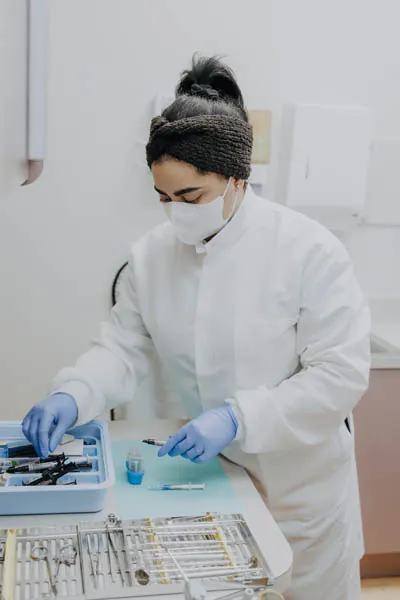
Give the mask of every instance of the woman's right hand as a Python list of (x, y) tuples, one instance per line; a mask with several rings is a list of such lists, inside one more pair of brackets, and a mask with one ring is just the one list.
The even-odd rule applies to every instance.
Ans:
[(22, 422), (22, 429), (25, 436), (33, 445), (38, 455), (47, 459), (49, 453), (53, 452), (58, 445), (66, 431), (74, 425), (78, 417), (78, 407), (74, 398), (68, 394), (62, 393), (57, 393), (48, 397), (44, 400), (38, 403), (31, 409)]

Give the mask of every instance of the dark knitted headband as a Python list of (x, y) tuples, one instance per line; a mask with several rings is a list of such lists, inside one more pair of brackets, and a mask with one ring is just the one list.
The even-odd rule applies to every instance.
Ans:
[(152, 120), (151, 124), (149, 141), (146, 147), (147, 161), (150, 168), (152, 163), (166, 155), (193, 165), (201, 171), (217, 173), (227, 177), (248, 180), (250, 173), (253, 138), (251, 125), (239, 118), (221, 115), (199, 115), (178, 120), (171, 122), (163, 117), (157, 117)]

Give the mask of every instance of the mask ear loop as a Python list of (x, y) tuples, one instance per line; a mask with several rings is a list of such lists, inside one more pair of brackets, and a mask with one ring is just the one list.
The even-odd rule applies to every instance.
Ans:
[[(235, 191), (233, 204), (229, 215), (226, 220), (226, 224), (230, 221), (234, 214), (237, 206), (239, 194), (239, 190), (235, 187)], [(230, 177), (226, 188), (222, 197), (225, 202), (225, 197), (230, 186), (231, 181), (233, 177)]]
[(229, 177), (229, 179), (223, 194), (222, 197), (224, 201), (226, 196), (226, 195), (229, 189), (232, 179), (232, 177)]
[[(232, 217), (234, 213), (236, 207), (238, 195), (238, 191), (236, 189), (233, 205), (229, 214), (227, 218), (223, 217), (226, 223), (228, 223)], [(232, 179), (232, 177), (230, 177), (224, 192), (222, 196), (222, 198), (224, 202), (223, 209), (223, 214), (225, 211), (225, 198), (230, 186)]]
[(236, 209), (238, 201), (239, 195), (239, 190), (235, 188), (235, 192), (233, 206), (228, 221), (234, 216)]

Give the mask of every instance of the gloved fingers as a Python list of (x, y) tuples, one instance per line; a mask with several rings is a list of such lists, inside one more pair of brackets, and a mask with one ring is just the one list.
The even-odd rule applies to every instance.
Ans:
[(195, 445), (195, 440), (190, 436), (186, 436), (185, 439), (180, 442), (173, 447), (169, 452), (169, 456), (173, 457), (182, 455), (186, 452), (192, 449)]
[(183, 453), (182, 452), (182, 457), (194, 461), (192, 460), (196, 459), (201, 456), (203, 452), (203, 448), (202, 448), (198, 446), (195, 446)]
[(29, 412), (25, 417), (21, 424), (22, 430), (23, 433), (26, 439), (31, 442), (30, 433), (31, 416), (31, 412)]
[(172, 449), (186, 438), (187, 430), (187, 426), (184, 426), (173, 435), (168, 440), (160, 449), (157, 456), (161, 457), (166, 456), (164, 455), (169, 454)]
[(209, 453), (205, 452), (204, 452), (196, 458), (192, 459), (192, 463), (193, 462), (197, 464), (202, 464), (212, 459), (216, 455), (210, 455)]
[(39, 449), (39, 453), (41, 457), (47, 458), (49, 451), (49, 442), (50, 434), (54, 420), (54, 415), (49, 411), (44, 411), (38, 422), (36, 435), (37, 439), (37, 444)]
[(59, 419), (51, 434), (50, 438), (49, 445), (50, 452), (52, 452), (56, 449), (65, 433), (68, 428), (67, 424), (62, 421), (64, 420)]
[(33, 415), (30, 420), (30, 422), (28, 434), (28, 438), (31, 444), (33, 445), (36, 452), (39, 457), (40, 455), (40, 447), (38, 439), (38, 435), (39, 419), (37, 416)]

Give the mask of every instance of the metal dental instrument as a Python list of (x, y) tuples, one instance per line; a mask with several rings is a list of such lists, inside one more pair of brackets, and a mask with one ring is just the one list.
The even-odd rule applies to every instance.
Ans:
[(109, 526), (112, 525), (118, 525), (119, 521), (115, 515), (109, 515), (108, 519), (106, 519), (105, 524), (108, 541), (111, 548), (114, 554), (121, 577), (122, 585), (125, 586), (125, 575), (123, 567), (121, 563), (120, 556), (113, 539), (111, 533)]
[[(193, 579), (208, 579), (232, 576), (242, 576), (246, 575), (251, 576), (252, 574), (256, 575), (257, 574), (256, 570), (248, 567), (239, 568), (233, 567), (223, 567), (214, 569), (213, 567), (207, 568), (206, 566), (201, 569), (191, 567), (186, 572), (190, 571), (189, 576)], [(157, 569), (152, 569), (150, 573), (153, 574), (153, 573), (162, 572), (161, 568)], [(173, 569), (168, 569), (171, 574), (173, 574)]]
[(15, 529), (8, 529), (4, 551), (5, 555), (4, 556), (3, 575), (1, 591), (1, 596), (2, 600), (14, 600), (15, 594), (16, 568), (17, 544), (17, 533)]
[(98, 575), (102, 574), (100, 568), (101, 552), (102, 554), (103, 540), (101, 532), (100, 534), (96, 536), (97, 542), (97, 549), (96, 570), (96, 575)]
[[(170, 532), (176, 530), (182, 530), (187, 531), (188, 527), (195, 530), (195, 528), (203, 530), (205, 528), (213, 529), (215, 526), (224, 525), (222, 526), (229, 525), (242, 524), (244, 523), (242, 519), (219, 520), (208, 521), (206, 520), (200, 521), (188, 518), (179, 517), (169, 519), (167, 523), (164, 525), (157, 526), (157, 530), (164, 530)], [(152, 527), (148, 525), (141, 525), (136, 529), (139, 531), (143, 531), (151, 529)], [(205, 517), (201, 518), (205, 520)]]
[(90, 574), (91, 574), (93, 578), (94, 588), (97, 589), (97, 576), (96, 569), (95, 569), (93, 556), (91, 544), (91, 534), (87, 533), (86, 536), (87, 550), (89, 558), (90, 564)]
[[(259, 597), (260, 590), (273, 587), (273, 580), (245, 520), (239, 514), (206, 514), (201, 517), (188, 517), (175, 520), (167, 517), (121, 520), (114, 515), (95, 521), (90, 520), (74, 525), (63, 525), (59, 527), (34, 527), (18, 531), (18, 550), (16, 560), (15, 598), (24, 599), (31, 598), (53, 600), (63, 597), (72, 600), (85, 597), (101, 600), (125, 596), (134, 597), (138, 600), (145, 596), (171, 594), (179, 585), (185, 593), (183, 600), (205, 600), (203, 587), (218, 592), (219, 600), (269, 600), (269, 596)], [(49, 565), (33, 564), (31, 552), (36, 560), (49, 561)], [(6, 541), (4, 533), (0, 533), (0, 563), (2, 542)], [(0, 579), (5, 566), (0, 564)], [(221, 597), (228, 592), (236, 596)], [(255, 594), (245, 592), (250, 587)], [(182, 571), (190, 584), (182, 577)], [(55, 598), (55, 586), (59, 594)]]
[(174, 556), (170, 550), (166, 546), (162, 545), (161, 546), (168, 554), (174, 563), (176, 567), (182, 576), (185, 583), (184, 590), (185, 600), (205, 600), (207, 596), (207, 593), (204, 587), (201, 583), (191, 581)]
[[(226, 546), (229, 547), (233, 546), (236, 547), (246, 547), (245, 542), (226, 542), (216, 539), (215, 540), (209, 539), (202, 540), (171, 540), (168, 542), (170, 547), (174, 549), (178, 548), (179, 550), (183, 550), (187, 549), (192, 550), (197, 550), (201, 551), (206, 549), (207, 551), (216, 550), (220, 549)], [(156, 542), (151, 541), (147, 542), (147, 541), (143, 543), (143, 548), (149, 550), (160, 545)]]
[(262, 588), (266, 587), (271, 585), (271, 581), (269, 577), (260, 577), (252, 579), (248, 578), (244, 578), (242, 579), (242, 583), (246, 585), (247, 587)]
[[(227, 568), (232, 569), (232, 563), (230, 558), (226, 552), (209, 552), (197, 553), (173, 551), (176, 560), (181, 559), (185, 561), (185, 568), (191, 570), (198, 570), (200, 560), (203, 568), (215, 568), (216, 562), (219, 568)], [(241, 566), (245, 569), (256, 569), (258, 565), (258, 558), (252, 555), (249, 560), (243, 562)], [(156, 551), (152, 551), (153, 555), (162, 559), (166, 556), (162, 553)]]
[(56, 559), (57, 566), (54, 578), (56, 582), (57, 581), (61, 564), (70, 567), (76, 563), (77, 551), (76, 546), (72, 543), (67, 543), (61, 545), (58, 551), (58, 555)]
[(68, 567), (70, 567), (76, 564), (77, 550), (73, 543), (68, 543), (60, 548), (57, 562), (56, 579), (59, 572), (60, 565), (63, 564)]
[[(202, 564), (211, 566), (217, 562), (222, 566), (231, 565), (231, 561), (229, 557), (226, 553), (184, 553), (179, 551), (175, 552), (174, 550), (174, 555), (177, 560), (181, 559), (185, 561), (186, 565), (195, 568), (198, 566), (200, 560)], [(153, 552), (154, 557), (165, 558), (165, 553)]]
[(215, 600), (252, 600), (255, 594), (255, 590), (251, 588), (242, 588), (242, 589), (235, 591), (219, 597)]
[(57, 588), (51, 571), (51, 567), (50, 562), (48, 557), (49, 553), (48, 547), (43, 544), (34, 547), (30, 555), (31, 559), (35, 561), (44, 561), (47, 569), (50, 587), (54, 595), (57, 595)]
[(94, 559), (95, 567), (95, 571), (97, 578), (97, 582), (98, 580), (98, 576), (104, 574), (101, 572), (100, 565), (101, 554), (102, 544), (102, 534), (100, 533), (93, 533), (93, 538), (95, 549), (96, 547), (95, 554), (95, 561)]
[(134, 550), (136, 554), (136, 558), (132, 560), (136, 561), (136, 569), (134, 573), (134, 576), (139, 585), (144, 586), (148, 585), (150, 581), (150, 576), (144, 568), (144, 552), (138, 552), (135, 548)]
[(112, 567), (111, 550), (110, 539), (108, 533), (107, 522), (106, 525), (106, 532), (107, 550), (107, 554), (109, 569), (109, 574), (113, 583), (115, 583), (115, 579), (114, 574)]

